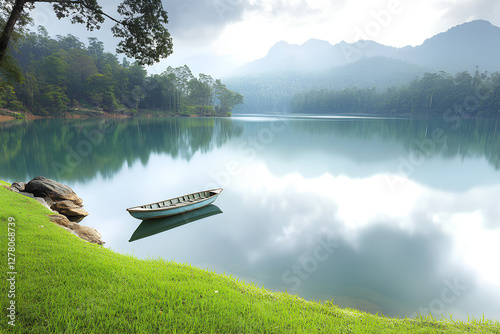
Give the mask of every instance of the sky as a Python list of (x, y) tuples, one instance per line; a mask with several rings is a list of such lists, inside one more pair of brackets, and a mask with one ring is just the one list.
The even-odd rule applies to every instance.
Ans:
[[(149, 72), (162, 72), (168, 65), (175, 66), (203, 61), (209, 67), (214, 58), (224, 56), (223, 60), (228, 67), (265, 57), (269, 49), (278, 41), (285, 41), (291, 44), (302, 44), (312, 38), (329, 41), (332, 45), (343, 41), (350, 42), (369, 39), (385, 45), (396, 47), (420, 45), (427, 39), (454, 26), (476, 19), (487, 20), (500, 27), (500, 2), (496, 0), (313, 0), (170, 0), (162, 2), (169, 16), (168, 28), (173, 38), (174, 46), (174, 54), (159, 64), (149, 68)], [(51, 36), (71, 34), (80, 37), (84, 43), (87, 37), (95, 36), (105, 43), (113, 54), (116, 43), (110, 33), (111, 22), (105, 23), (100, 31), (87, 32), (83, 25), (71, 25), (68, 19), (58, 22), (49, 4), (38, 4), (33, 14), (35, 25), (45, 25)], [(105, 12), (113, 13), (120, 0), (112, 0), (103, 5)]]

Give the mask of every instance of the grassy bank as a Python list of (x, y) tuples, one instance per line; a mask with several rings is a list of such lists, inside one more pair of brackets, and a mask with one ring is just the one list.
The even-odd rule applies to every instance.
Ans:
[[(319, 332), (330, 333), (500, 333), (499, 324), (486, 321), (474, 321), (466, 323), (427, 319), (409, 320), (390, 319), (304, 300), (285, 293), (275, 293), (226, 276), (163, 260), (141, 260), (115, 253), (103, 247), (85, 242), (49, 221), (46, 216), (49, 212), (36, 201), (9, 191), (0, 185), (0, 208), (2, 263), (1, 305), (2, 311), (1, 332), (66, 333), (311, 333)], [(11, 301), (15, 302), (15, 328), (9, 325), (8, 310)], [(7, 254), (9, 238), (15, 242), (15, 248)], [(15, 254), (15, 264), (8, 268), (9, 260)], [(15, 284), (6, 279), (15, 278)], [(6, 274), (14, 270), (17, 274)], [(7, 297), (14, 292), (15, 297)]]

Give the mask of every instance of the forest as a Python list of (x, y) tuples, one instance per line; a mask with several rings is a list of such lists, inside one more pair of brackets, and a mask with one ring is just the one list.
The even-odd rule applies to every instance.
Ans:
[(228, 116), (235, 105), (243, 103), (243, 96), (228, 89), (222, 82), (202, 73), (196, 78), (187, 65), (175, 68), (169, 67), (161, 74), (148, 75), (146, 69), (137, 63), (131, 63), (125, 58), (120, 62), (114, 54), (104, 51), (104, 43), (95, 38), (88, 38), (88, 46), (71, 34), (51, 38), (43, 27), (39, 27), (37, 32), (31, 32), (17, 45), (12, 55), (22, 75), (18, 81), (4, 77), (0, 79), (0, 107), (15, 111), (28, 111), (38, 115), (59, 115), (84, 111), (131, 114), (150, 113), (161, 113), (175, 115)]
[(500, 73), (496, 72), (491, 74), (476, 71), (473, 76), (467, 71), (452, 76), (445, 72), (431, 73), (426, 73), (420, 78), (415, 79), (408, 85), (388, 88), (380, 92), (375, 88), (346, 88), (342, 90), (315, 90), (303, 93), (298, 93), (292, 98), (291, 105), (292, 111), (298, 113), (322, 113), (407, 116), (430, 116), (447, 117), (452, 114), (459, 114), (463, 117), (500, 117)]

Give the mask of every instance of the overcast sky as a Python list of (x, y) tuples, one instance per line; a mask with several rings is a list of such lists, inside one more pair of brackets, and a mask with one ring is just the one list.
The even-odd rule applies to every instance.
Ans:
[[(169, 15), (169, 29), (174, 41), (174, 54), (169, 60), (154, 68), (165, 68), (165, 64), (177, 65), (190, 57), (204, 55), (220, 55), (231, 56), (240, 61), (249, 61), (264, 57), (269, 49), (277, 42), (282, 40), (292, 44), (301, 44), (309, 39), (314, 38), (328, 41), (333, 44), (343, 41), (352, 42), (361, 39), (369, 39), (386, 45), (398, 47), (421, 44), (424, 40), (459, 24), (476, 19), (484, 19), (500, 27), (500, 1), (496, 0), (321, 0), (169, 0), (162, 2)], [(82, 42), (87, 42), (87, 37), (94, 36), (105, 42), (110, 47), (108, 51), (114, 52), (114, 43), (109, 28), (112, 24), (105, 24), (99, 32), (87, 32), (83, 25), (72, 25), (67, 21), (58, 21), (48, 4), (40, 4), (34, 13), (35, 25), (45, 25), (52, 36), (57, 34), (64, 35), (71, 33), (81, 38)], [(104, 6), (105, 10), (113, 13), (120, 0), (108, 0)]]

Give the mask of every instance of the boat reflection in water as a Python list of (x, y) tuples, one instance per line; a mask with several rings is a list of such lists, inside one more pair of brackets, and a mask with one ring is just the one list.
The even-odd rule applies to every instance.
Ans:
[(149, 220), (143, 220), (141, 223), (132, 235), (129, 241), (130, 242), (154, 235), (180, 226), (205, 218), (222, 213), (221, 209), (215, 205), (211, 204), (199, 209), (168, 217)]

